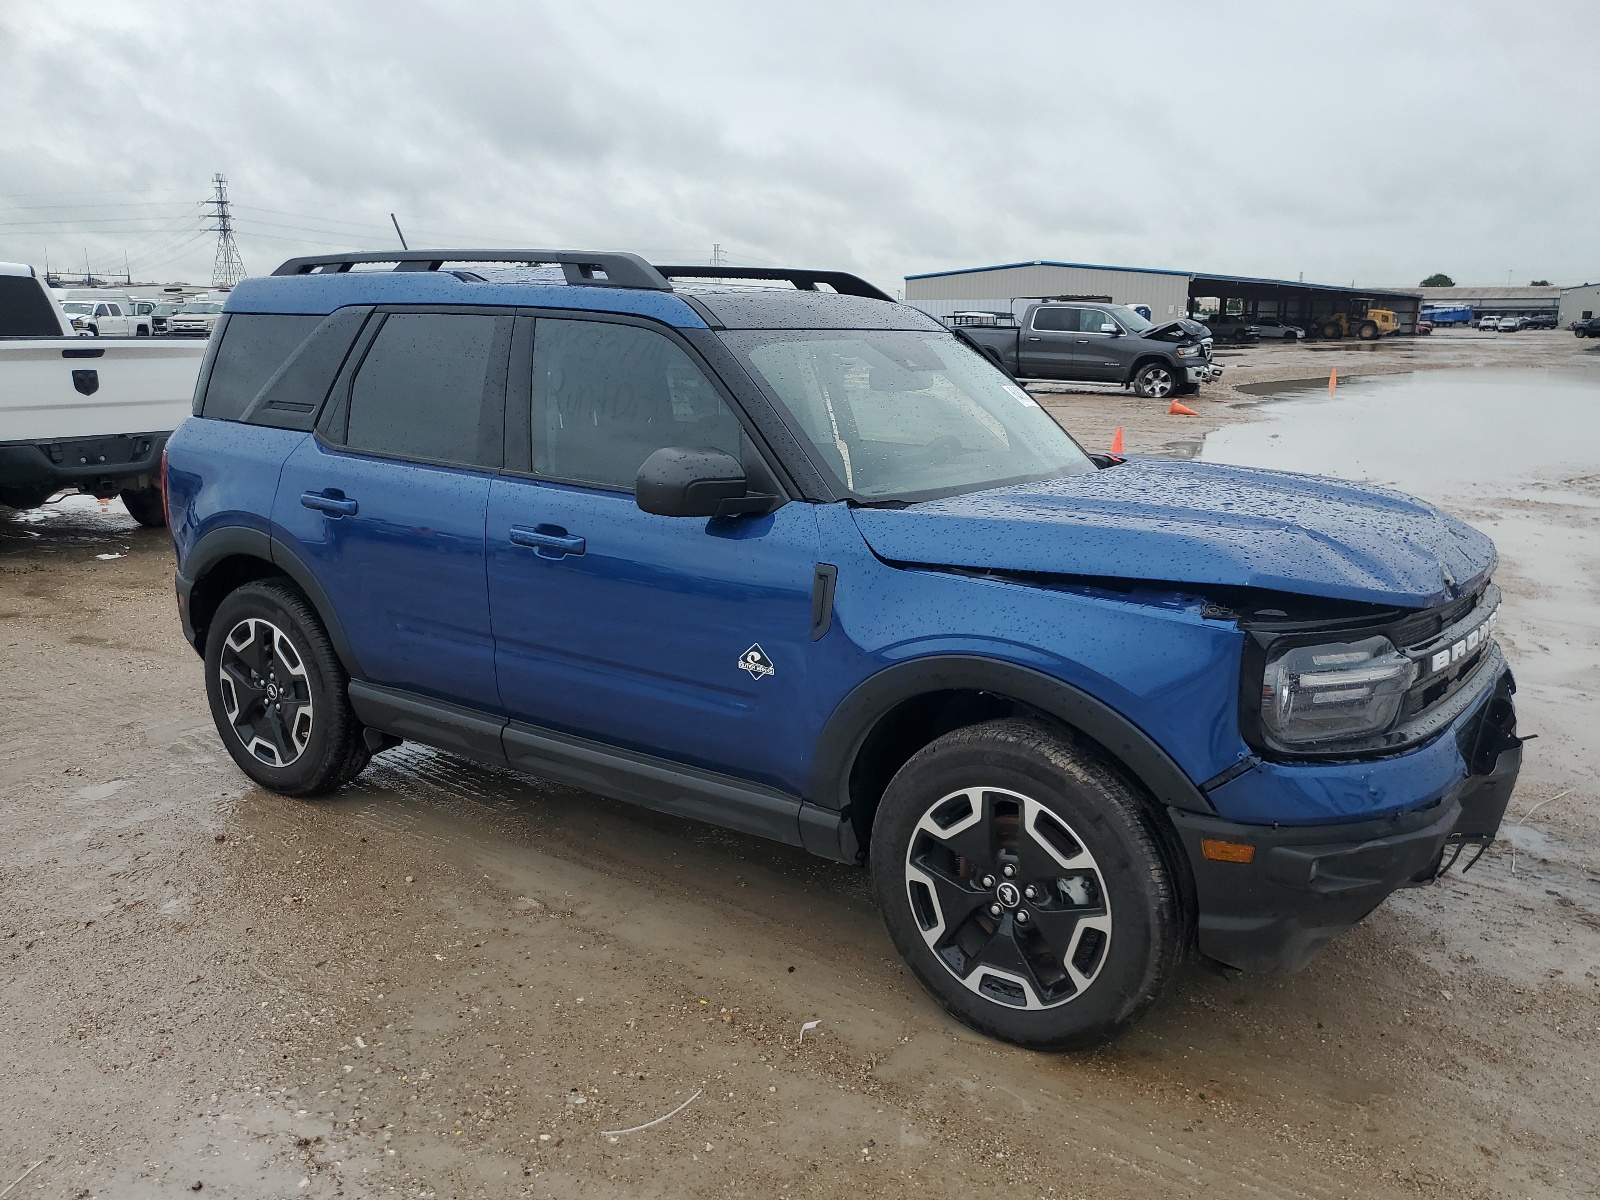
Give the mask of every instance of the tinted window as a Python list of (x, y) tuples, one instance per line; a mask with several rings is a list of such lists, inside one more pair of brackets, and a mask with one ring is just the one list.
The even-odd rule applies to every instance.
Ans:
[(322, 320), (319, 316), (252, 314), (235, 314), (229, 322), (217, 352), (207, 387), (201, 416), (236, 421), (260, 389)]
[(1045, 307), (1035, 311), (1034, 328), (1038, 330), (1068, 332), (1075, 332), (1079, 330), (1079, 310), (1065, 307)]
[(536, 326), (533, 371), (532, 457), (534, 472), (547, 478), (632, 491), (640, 465), (654, 451), (664, 447), (713, 448), (740, 456), (740, 425), (707, 378), (682, 349), (660, 334), (636, 327), (599, 322), (540, 319)]
[(0, 276), (0, 336), (27, 337), (53, 337), (61, 335), (61, 326), (39, 282), (32, 277), (12, 276)]
[(1113, 317), (1105, 311), (1096, 309), (1097, 310), (1082, 310), (1081, 323), (1081, 331), (1100, 333), (1104, 332), (1102, 326), (1108, 324), (1115, 324)]
[(352, 388), (346, 440), (350, 448), (407, 458), (494, 467), (500, 466), (503, 434), (499, 396), (504, 380), (503, 364), (498, 379), (492, 378), (498, 320), (492, 316), (443, 314), (402, 314), (388, 316), (361, 365)]

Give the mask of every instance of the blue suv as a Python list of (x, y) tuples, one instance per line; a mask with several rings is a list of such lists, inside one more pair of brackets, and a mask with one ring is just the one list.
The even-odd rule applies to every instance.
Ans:
[(970, 340), (846, 273), (654, 266), (628, 253), (420, 251), (299, 259), (233, 290), (164, 468), (183, 632), (204, 660), (209, 703), (224, 745), (251, 780), (289, 796), (332, 793), (402, 739), (869, 866), (888, 934), (929, 992), (970, 1026), (1030, 1047), (1071, 1048), (1107, 1040), (1146, 1010), (1190, 951), (1238, 968), (1293, 970), (1401, 886), (1426, 883), (1496, 834), (1521, 762), (1509, 671), (1491, 631), (1499, 602), (1491, 541), (1430, 505), (1390, 490), (1263, 470), (1088, 454)]

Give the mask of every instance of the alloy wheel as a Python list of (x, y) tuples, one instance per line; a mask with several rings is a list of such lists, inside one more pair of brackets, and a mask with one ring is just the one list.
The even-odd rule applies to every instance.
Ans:
[(300, 759), (311, 739), (314, 716), (310, 682), (303, 660), (283, 631), (265, 619), (250, 617), (233, 626), (224, 642), (219, 669), (219, 688), (229, 724), (249, 754), (270, 766), (283, 768)]
[(968, 990), (999, 1005), (1026, 1010), (1052, 1009), (1078, 998), (1091, 986), (1107, 960), (1113, 919), (1103, 872), (1083, 840), (1051, 810), (1031, 798), (1006, 789), (974, 787), (949, 794), (931, 806), (917, 823), (906, 852), (905, 877), (910, 907), (926, 944), (944, 968)]

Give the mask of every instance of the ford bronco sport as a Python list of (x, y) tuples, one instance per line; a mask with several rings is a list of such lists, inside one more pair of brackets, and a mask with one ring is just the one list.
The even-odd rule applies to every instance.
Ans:
[(938, 1002), (971, 1026), (1030, 1047), (1081, 1047), (1111, 1038), (1148, 1007), (1190, 950), (1238, 968), (1293, 970), (1401, 886), (1426, 883), (1496, 833), (1520, 765), (1510, 673), (1491, 631), (1499, 600), (1490, 540), (1430, 505), (1386, 489), (1263, 470), (1088, 454), (986, 355), (924, 314), (846, 273), (653, 266), (632, 254), (414, 251), (294, 260), (233, 290), (165, 467), (183, 632), (204, 659), (208, 699), (224, 746), (251, 780), (289, 796), (329, 794), (402, 739), (867, 865), (891, 939)]

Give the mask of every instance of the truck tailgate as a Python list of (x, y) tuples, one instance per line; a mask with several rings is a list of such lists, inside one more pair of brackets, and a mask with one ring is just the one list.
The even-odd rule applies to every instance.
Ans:
[(75, 338), (0, 339), (0, 442), (31, 441), (127, 433), (171, 431), (189, 415), (196, 380), (207, 342), (147, 339), (99, 339)]

